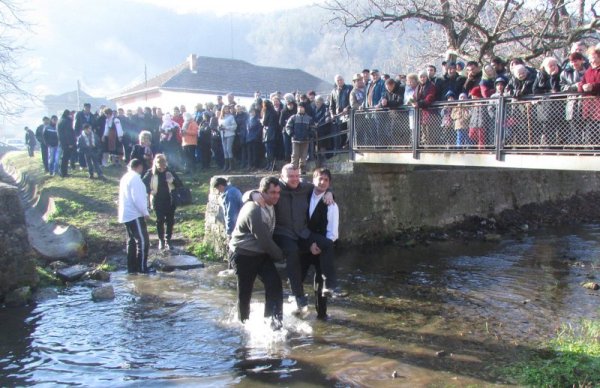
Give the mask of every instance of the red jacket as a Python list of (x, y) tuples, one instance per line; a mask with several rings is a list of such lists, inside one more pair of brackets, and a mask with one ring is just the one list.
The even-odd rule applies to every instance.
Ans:
[[(582, 79), (578, 84), (578, 91), (583, 92), (582, 86), (585, 84), (592, 84), (592, 92), (585, 92), (586, 96), (600, 96), (600, 66), (595, 68), (590, 67), (586, 71)], [(583, 118), (597, 120), (595, 121), (600, 121), (600, 97), (594, 98), (585, 98), (583, 106)]]

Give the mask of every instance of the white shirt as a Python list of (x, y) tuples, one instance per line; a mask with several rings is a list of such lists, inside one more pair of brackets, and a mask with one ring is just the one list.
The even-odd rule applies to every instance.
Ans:
[[(327, 207), (327, 220), (326, 237), (332, 241), (336, 241), (339, 236), (338, 232), (339, 226), (339, 208), (335, 202)], [(317, 194), (313, 191), (310, 201), (309, 208), (309, 217), (313, 217), (312, 216), (317, 205), (322, 198), (325, 193)]]
[(119, 196), (118, 221), (121, 223), (129, 222), (138, 218), (148, 216), (149, 216), (146, 187), (141, 178), (140, 174), (134, 171), (129, 171), (120, 179)]
[(111, 117), (106, 119), (106, 121), (103, 136), (108, 136), (109, 134), (110, 129), (114, 121), (115, 129), (116, 127), (117, 137), (120, 137), (119, 138), (123, 136), (123, 130), (120, 121), (117, 117), (111, 116)]

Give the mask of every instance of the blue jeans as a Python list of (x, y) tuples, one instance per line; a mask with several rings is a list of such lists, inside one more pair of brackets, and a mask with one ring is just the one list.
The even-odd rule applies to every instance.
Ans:
[(223, 137), (222, 140), (224, 154), (224, 158), (226, 159), (230, 159), (234, 157), (233, 154), (233, 145), (235, 137), (236, 136), (232, 136), (228, 137)]
[(51, 175), (55, 175), (60, 173), (60, 163), (61, 149), (58, 145), (54, 147), (48, 146), (48, 165), (49, 171)]

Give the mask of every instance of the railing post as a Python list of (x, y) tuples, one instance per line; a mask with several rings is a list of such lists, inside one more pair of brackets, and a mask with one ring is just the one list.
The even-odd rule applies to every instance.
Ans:
[(413, 108), (414, 112), (414, 117), (413, 128), (411, 129), (412, 135), (412, 150), (414, 159), (419, 159), (419, 154), (418, 147), (420, 135), (420, 111), (417, 107)]
[(348, 127), (349, 128), (348, 135), (349, 160), (354, 161), (355, 159), (355, 154), (354, 150), (355, 144), (355, 130), (354, 126), (355, 122), (354, 116), (356, 111), (355, 109), (351, 109), (350, 111)]
[(498, 104), (496, 109), (495, 128), (495, 132), (496, 136), (495, 141), (495, 148), (496, 160), (501, 161), (504, 141), (505, 131), (504, 125), (505, 109), (505, 96), (500, 96), (498, 100)]

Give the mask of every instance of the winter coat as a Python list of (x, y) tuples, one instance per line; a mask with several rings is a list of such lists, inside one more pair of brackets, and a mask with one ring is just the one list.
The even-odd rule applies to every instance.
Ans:
[[(157, 179), (153, 180), (154, 175), (151, 169), (147, 171), (143, 178), (143, 181), (146, 186), (147, 193), (151, 195), (151, 204), (153, 209), (166, 213), (170, 211), (173, 205), (171, 192), (175, 188), (183, 187), (183, 185), (176, 173), (168, 168), (164, 171), (156, 174)], [(170, 185), (167, 181), (167, 175), (169, 174), (173, 176), (173, 181)]]
[(431, 104), (435, 102), (436, 98), (436, 92), (434, 84), (428, 79), (425, 84), (419, 84), (416, 89), (414, 96), (414, 100), (419, 108), (428, 108)]
[(339, 115), (345, 108), (349, 107), (350, 103), (350, 93), (353, 86), (344, 84), (340, 90), (337, 86), (332, 90), (330, 97), (330, 108), (331, 116)]
[(75, 134), (73, 128), (73, 123), (71, 118), (66, 118), (64, 117), (60, 119), (57, 128), (59, 141), (61, 148), (73, 148), (76, 144), (76, 139)]
[[(379, 103), (382, 96), (385, 91), (385, 87), (383, 79), (380, 78), (377, 82), (373, 83), (371, 80), (367, 86), (365, 95), (364, 106), (368, 108), (375, 107)], [(369, 95), (372, 94), (372, 100), (370, 104), (369, 100)]]
[(533, 94), (533, 86), (535, 82), (536, 78), (536, 74), (532, 69), (528, 69), (528, 74), (526, 80), (521, 80), (516, 77), (512, 77), (507, 86), (507, 91), (514, 97), (518, 98)]
[(313, 136), (313, 132), (312, 128), (313, 124), (313, 118), (307, 114), (298, 114), (291, 116), (286, 125), (286, 131), (292, 138), (292, 142), (306, 142), (310, 140)]
[(77, 144), (78, 151), (83, 154), (89, 156), (96, 156), (100, 153), (101, 149), (101, 145), (100, 138), (92, 131), (89, 138), (83, 131), (82, 134), (78, 137)]
[(48, 125), (44, 127), (43, 131), (43, 135), (44, 143), (49, 147), (55, 147), (59, 146), (59, 142), (58, 133), (56, 129), (56, 128), (51, 125)]
[[(592, 88), (591, 92), (585, 92), (586, 95), (600, 96), (600, 66), (595, 68), (590, 67), (586, 71), (582, 79), (578, 85), (578, 91), (583, 93), (583, 84), (591, 84)], [(583, 102), (583, 117), (586, 119), (591, 119), (596, 121), (600, 121), (600, 98), (595, 98), (593, 99), (585, 99)]]
[(235, 119), (237, 127), (236, 132), (240, 141), (242, 144), (246, 143), (247, 133), (247, 127), (249, 119), (249, 114), (245, 112), (240, 112), (235, 115)]
[(537, 74), (533, 87), (533, 94), (544, 94), (556, 92), (560, 92), (561, 89), (560, 84), (560, 71), (552, 75), (548, 74), (545, 70), (540, 70)]
[(452, 120), (454, 120), (454, 129), (456, 130), (463, 129), (467, 129), (469, 125), (469, 121), (471, 116), (471, 108), (466, 107), (462, 106), (457, 106), (452, 109), (451, 116)]
[(296, 102), (293, 102), (293, 107), (292, 109), (288, 109), (287, 104), (282, 110), (280, 114), (279, 123), (279, 127), (283, 130), (284, 130), (290, 117), (297, 113), (297, 106)]
[(459, 96), (463, 91), (466, 80), (464, 76), (457, 75), (453, 77), (449, 77), (447, 73), (442, 80), (442, 85), (443, 89), (441, 95), (443, 98), (450, 90), (456, 95), (454, 96)]
[(469, 94), (470, 90), (480, 85), (482, 78), (482, 72), (480, 71), (479, 73), (475, 75), (472, 79), (466, 78), (463, 87), (463, 92)]
[(278, 124), (279, 117), (277, 113), (274, 109), (270, 109), (265, 112), (263, 118), (262, 116), (261, 122), (263, 126), (263, 142), (272, 142), (276, 140), (277, 132), (279, 129), (279, 122)]
[(247, 121), (245, 141), (246, 143), (255, 142), (261, 142), (262, 138), (263, 127), (258, 116), (250, 116), (250, 117)]
[(234, 115), (229, 114), (223, 118), (219, 119), (219, 125), (220, 129), (222, 132), (222, 137), (225, 138), (232, 137), (236, 135), (236, 130), (237, 126)]
[(585, 66), (581, 71), (577, 71), (569, 66), (562, 71), (560, 75), (560, 81), (561, 91), (566, 92), (578, 92), (578, 84), (582, 79), (586, 71)]
[[(382, 97), (382, 100), (385, 99), (387, 100), (387, 104), (384, 108), (396, 109), (400, 107), (404, 104), (404, 94), (405, 88), (401, 84), (397, 83), (392, 93), (386, 90)], [(380, 102), (381, 105), (381, 99)]]

